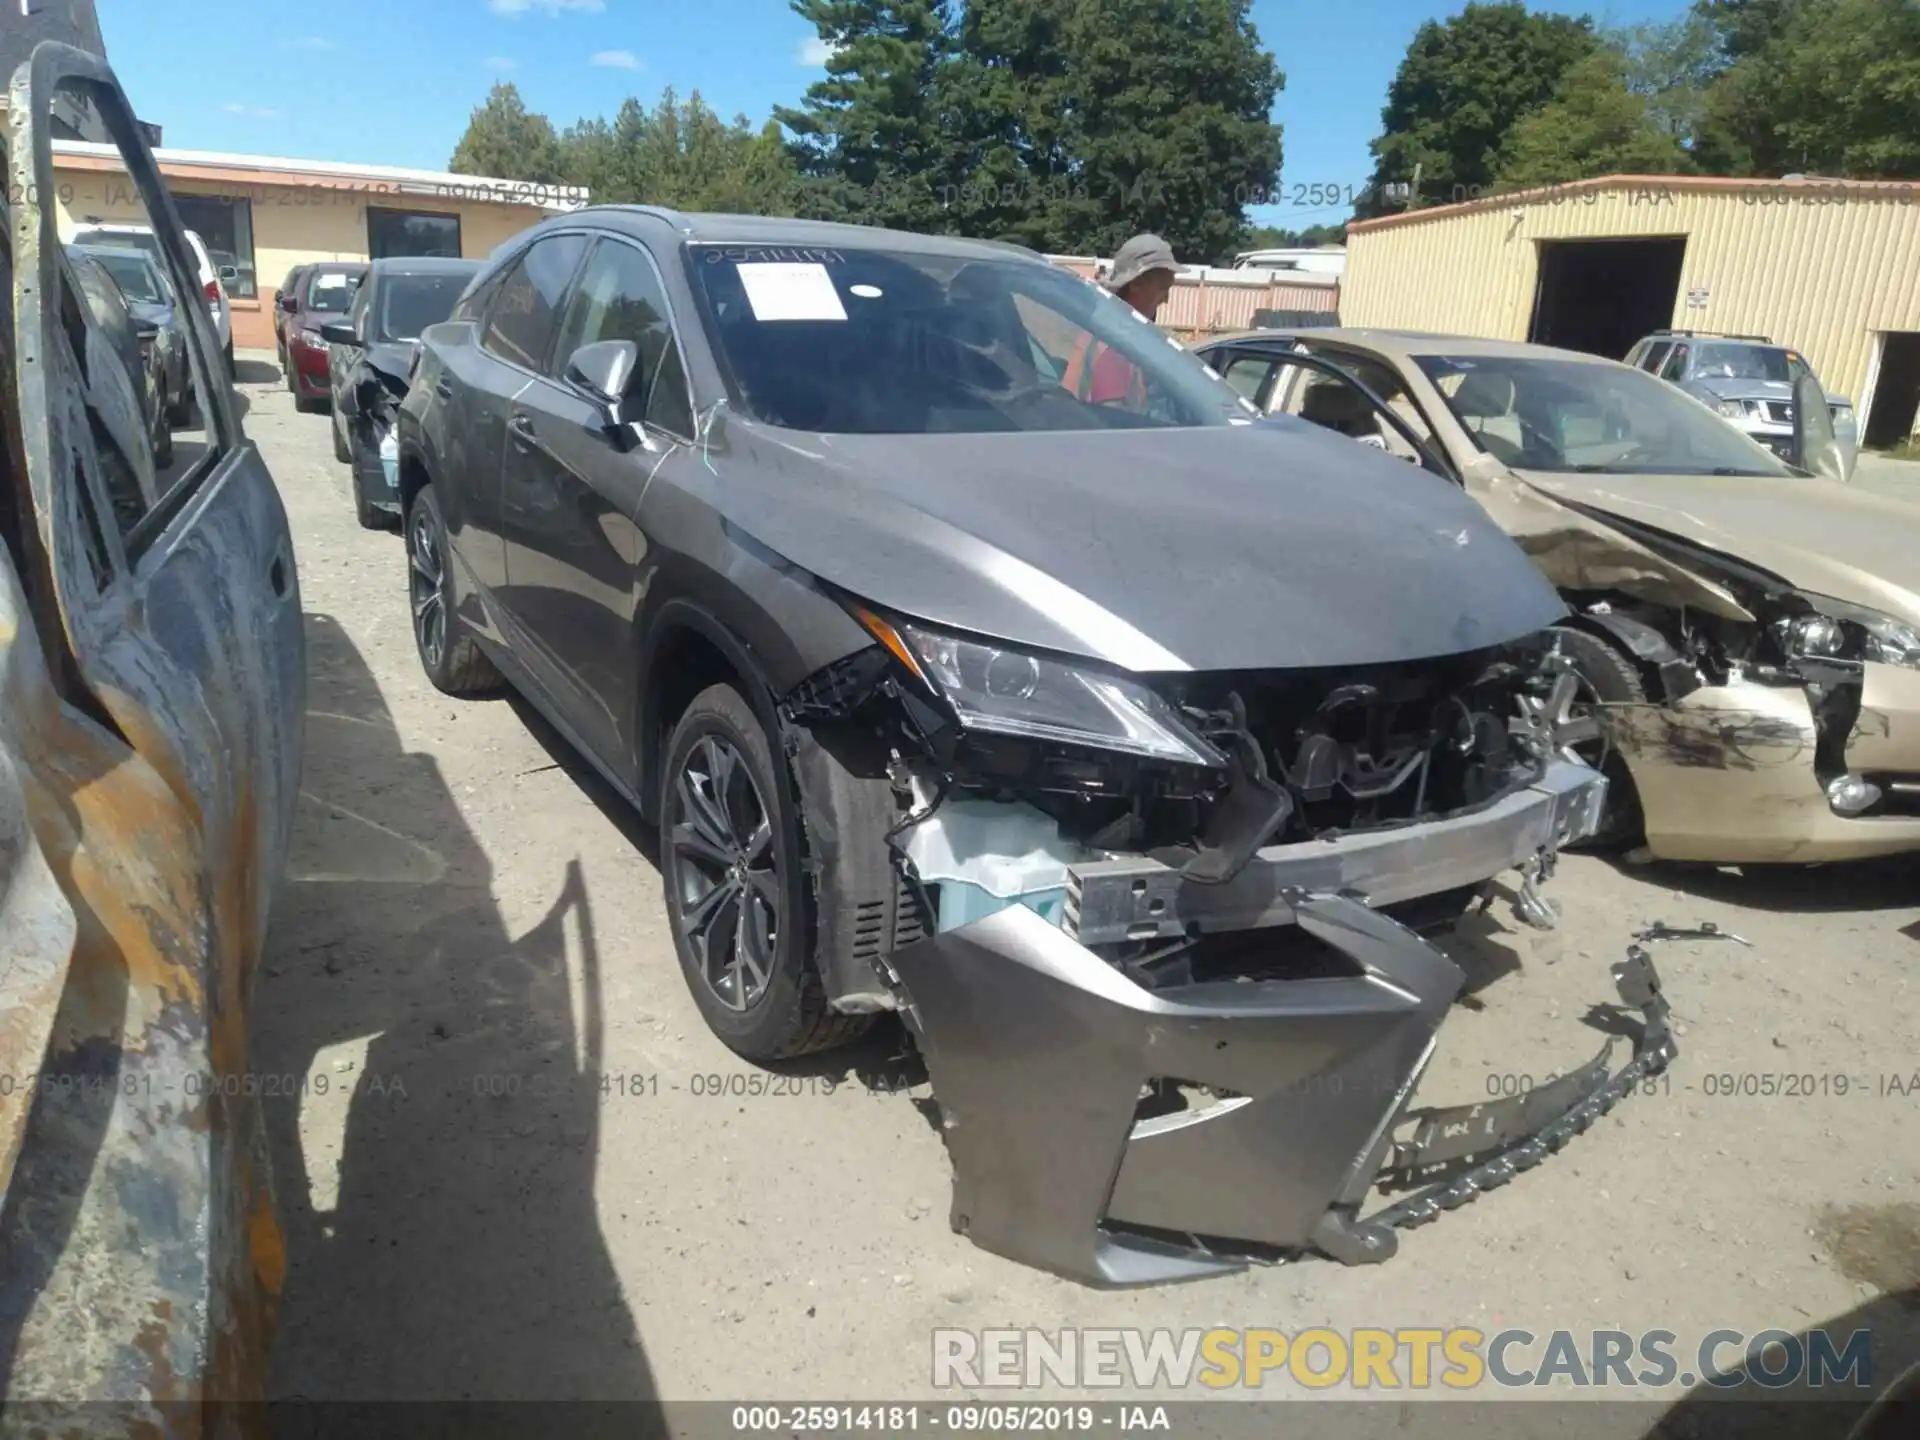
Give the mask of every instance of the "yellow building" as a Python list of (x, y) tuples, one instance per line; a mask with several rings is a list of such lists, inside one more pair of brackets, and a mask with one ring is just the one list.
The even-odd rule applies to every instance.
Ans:
[(1802, 351), (1830, 390), (1853, 399), (1867, 444), (1891, 444), (1913, 432), (1920, 395), (1920, 183), (1610, 176), (1384, 217), (1351, 225), (1340, 313), (1344, 324), (1527, 340), (1620, 357), (1638, 337), (1662, 328), (1759, 335)]
[[(199, 234), (223, 274), (231, 303), (235, 347), (274, 349), (272, 301), (287, 272), (298, 265), (327, 260), (359, 260), (406, 255), (442, 255), (484, 258), (502, 243), (540, 220), (587, 204), (585, 189), (390, 167), (160, 148), (154, 154), (185, 225)], [(54, 141), (55, 185), (62, 238), (86, 221), (141, 222), (146, 218), (115, 148), (76, 141)]]

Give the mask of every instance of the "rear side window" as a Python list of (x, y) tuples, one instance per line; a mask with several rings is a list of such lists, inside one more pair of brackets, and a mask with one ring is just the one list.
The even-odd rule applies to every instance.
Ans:
[(568, 286), (588, 243), (585, 236), (561, 235), (537, 241), (508, 271), (498, 289), (482, 332), (481, 345), (501, 358), (534, 371), (540, 371), (561, 319), (561, 308)]
[(556, 370), (564, 370), (566, 359), (583, 346), (604, 341), (632, 340), (641, 355), (630, 393), (649, 423), (684, 437), (693, 436), (693, 421), (685, 374), (660, 281), (646, 255), (636, 247), (614, 240), (601, 240), (588, 264), (569, 307), (554, 360)]
[(1645, 350), (1634, 363), (1639, 368), (1650, 373), (1657, 373), (1672, 349), (1672, 341), (1661, 341), (1647, 344)]

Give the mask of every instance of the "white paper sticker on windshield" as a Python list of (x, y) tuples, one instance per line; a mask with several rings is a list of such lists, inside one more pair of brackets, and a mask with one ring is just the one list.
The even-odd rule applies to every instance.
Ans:
[(741, 263), (737, 267), (749, 304), (758, 321), (845, 321), (847, 317), (843, 304), (824, 263), (773, 263)]
[(348, 286), (351, 277), (345, 274), (335, 273), (323, 273), (315, 277), (314, 287), (321, 290), (343, 288)]

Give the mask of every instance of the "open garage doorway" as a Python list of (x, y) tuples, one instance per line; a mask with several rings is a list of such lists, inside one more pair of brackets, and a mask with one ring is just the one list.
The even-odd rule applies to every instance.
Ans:
[(1529, 341), (1620, 359), (1638, 339), (1655, 330), (1672, 326), (1686, 244), (1686, 236), (1650, 238), (1540, 242), (1537, 287)]
[(1865, 446), (1873, 448), (1890, 448), (1908, 438), (1916, 422), (1916, 411), (1920, 409), (1920, 332), (1884, 332), (1880, 338), (1881, 347), (1877, 372), (1862, 439)]

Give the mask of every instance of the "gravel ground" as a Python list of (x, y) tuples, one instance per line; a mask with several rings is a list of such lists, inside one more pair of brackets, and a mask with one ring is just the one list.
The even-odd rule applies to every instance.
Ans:
[[(426, 684), (412, 651), (399, 537), (359, 530), (323, 416), (296, 415), (269, 356), (242, 359), (249, 432), (264, 450), (290, 507), (311, 646), (306, 777), (290, 874), (276, 913), (255, 1019), (256, 1068), (286, 1092), (269, 1110), (290, 1259), (273, 1392), (317, 1398), (933, 1398), (930, 1330), (1000, 1326), (1581, 1327), (1675, 1331), (1685, 1347), (1710, 1330), (1874, 1326), (1879, 1370), (1920, 1353), (1912, 1307), (1920, 1293), (1920, 1093), (1908, 1095), (1920, 1026), (1920, 861), (1768, 874), (1565, 859), (1553, 890), (1566, 912), (1557, 933), (1525, 932), (1503, 910), (1453, 947), (1472, 974), (1422, 1098), (1456, 1103), (1588, 1057), (1599, 1047), (1610, 964), (1643, 921), (1714, 922), (1753, 943), (1662, 946), (1657, 957), (1683, 1033), (1667, 1092), (1632, 1098), (1550, 1164), (1404, 1238), (1397, 1259), (1360, 1270), (1311, 1261), (1146, 1292), (1097, 1293), (996, 1259), (949, 1231), (947, 1160), (893, 1032), (778, 1079), (785, 1093), (743, 1093), (769, 1081), (708, 1036), (674, 963), (649, 840), (555, 735), (517, 700), (451, 702)], [(1635, 1436), (1682, 1392), (1670, 1389), (1584, 1432)], [(1808, 1094), (1740, 1094), (1782, 1074)], [(1282, 1376), (1266, 1394), (1305, 1395)]]

